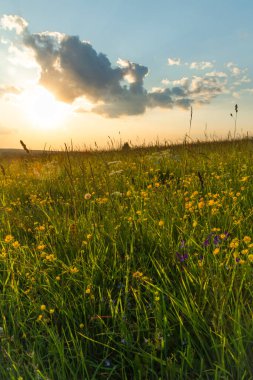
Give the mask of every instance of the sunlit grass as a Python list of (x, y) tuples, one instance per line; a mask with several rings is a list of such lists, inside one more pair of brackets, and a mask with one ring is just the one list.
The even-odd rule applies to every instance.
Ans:
[(252, 309), (253, 233), (252, 139), (221, 143), (189, 144), (176, 147), (141, 149), (84, 154), (80, 153), (45, 154), (41, 156), (28, 155), (24, 158), (1, 160), (0, 221), (0, 285), (1, 289), (0, 312), (0, 379), (7, 379), (222, 379), (251, 379), (253, 371), (252, 343), (253, 339)]

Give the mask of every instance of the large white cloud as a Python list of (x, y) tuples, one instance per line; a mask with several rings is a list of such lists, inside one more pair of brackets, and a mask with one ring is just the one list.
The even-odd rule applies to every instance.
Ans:
[(15, 15), (3, 15), (0, 21), (0, 25), (3, 29), (8, 30), (13, 30), (19, 35), (23, 33), (27, 28), (28, 27), (28, 23), (26, 20), (19, 16)]

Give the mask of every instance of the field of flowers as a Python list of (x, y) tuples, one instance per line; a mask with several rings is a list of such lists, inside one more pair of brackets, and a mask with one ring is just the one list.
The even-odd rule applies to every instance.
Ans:
[(253, 379), (253, 184), (252, 180), (253, 142), (249, 140), (192, 144), (163, 148), (156, 147), (122, 151), (84, 153), (67, 152), (37, 156), (30, 153), (22, 158), (0, 159), (0, 379), (17, 380), (166, 379)]

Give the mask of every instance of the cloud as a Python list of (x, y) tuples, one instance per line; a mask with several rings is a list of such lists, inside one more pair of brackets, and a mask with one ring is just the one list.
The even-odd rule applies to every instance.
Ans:
[(245, 92), (248, 93), (253, 94), (253, 88), (248, 88), (246, 89), (241, 90)]
[(168, 58), (168, 65), (171, 66), (175, 65), (177, 66), (181, 64), (181, 62), (180, 58)]
[(204, 70), (209, 68), (213, 68), (214, 66), (212, 62), (206, 61), (203, 61), (199, 62), (194, 62), (190, 63), (189, 68), (190, 66), (190, 69)]
[(16, 34), (20, 35), (21, 34), (27, 29), (28, 25), (27, 21), (21, 17), (16, 15), (3, 15), (0, 21), (0, 27), (1, 27), (6, 30), (15, 30)]
[(14, 86), (10, 86), (4, 85), (5, 86), (0, 86), (0, 97), (5, 96), (3, 95), (14, 94), (18, 94), (22, 91), (20, 89)]
[(142, 65), (121, 59), (118, 60), (118, 67), (113, 68), (110, 61), (105, 54), (96, 52), (90, 43), (81, 40), (76, 36), (61, 35), (52, 33), (46, 33), (30, 34), (26, 35), (24, 39), (25, 45), (33, 50), (37, 61), (41, 67), (41, 71), (40, 84), (52, 91), (60, 100), (71, 103), (77, 98), (85, 95), (87, 98), (95, 103), (100, 102), (94, 109), (95, 112), (115, 117), (124, 114), (136, 114), (145, 112), (145, 101), (146, 91), (143, 86), (144, 77), (148, 74), (148, 68)]
[(232, 62), (230, 62), (226, 64), (226, 66), (229, 70), (230, 72), (233, 76), (237, 76), (241, 74), (242, 72), (242, 71), (237, 65)]
[(214, 72), (209, 72), (205, 74), (205, 76), (210, 77), (226, 78), (227, 76), (227, 74), (223, 72), (222, 72), (212, 71)]
[(28, 69), (35, 68), (39, 69), (40, 68), (37, 62), (36, 62), (34, 53), (32, 50), (25, 47), (20, 48), (14, 45), (15, 44), (10, 44), (9, 48), (8, 49), (9, 56), (8, 57), (8, 61), (12, 64), (16, 66), (21, 66)]
[[(195, 77), (191, 80), (185, 77), (165, 84), (170, 83), (171, 87), (153, 89), (150, 93), (144, 88), (144, 80), (148, 73), (148, 67), (122, 59), (117, 60), (118, 67), (113, 68), (108, 58), (102, 53), (97, 53), (89, 42), (82, 41), (76, 36), (62, 35), (45, 32), (45, 33), (25, 35), (25, 44), (34, 50), (37, 61), (41, 67), (41, 73), (40, 84), (52, 91), (59, 99), (70, 103), (83, 95), (95, 104), (91, 111), (110, 117), (117, 117), (123, 115), (137, 115), (145, 112), (147, 107), (165, 107), (170, 108), (176, 106), (186, 108), (195, 102), (202, 103), (207, 103), (214, 97), (221, 93), (224, 85), (222, 75), (214, 74), (208, 78)], [(169, 65), (180, 65), (180, 59), (169, 59)], [(211, 67), (206, 62), (206, 67)]]
[(0, 43), (4, 45), (7, 45), (9, 42), (7, 39), (1, 36), (0, 37)]
[(149, 106), (152, 107), (156, 107), (171, 108), (175, 105), (182, 108), (189, 108), (193, 104), (205, 104), (209, 103), (212, 99), (225, 91), (226, 80), (224, 78), (214, 77), (199, 77), (195, 76), (190, 79), (185, 77), (180, 80), (172, 81), (172, 86), (165, 88), (157, 88), (148, 94)]
[[(185, 77), (175, 80), (163, 80), (163, 88), (158, 87), (148, 91), (145, 87), (145, 79), (148, 74), (148, 67), (119, 57), (117, 65), (113, 65), (105, 54), (97, 52), (89, 42), (80, 40), (79, 36), (73, 36), (57, 32), (30, 33), (27, 21), (17, 16), (4, 16), (0, 21), (3, 28), (14, 29), (19, 36), (17, 46), (15, 41), (9, 46), (9, 63), (32, 69), (37, 68), (38, 78), (38, 83), (50, 91), (60, 100), (70, 104), (79, 112), (94, 112), (109, 117), (119, 117), (123, 115), (136, 115), (144, 113), (148, 107), (155, 107), (170, 108), (175, 107), (187, 108), (196, 103), (200, 104), (209, 103), (212, 99), (225, 91), (226, 79), (226, 74), (219, 72), (210, 72), (203, 76), (189, 78)], [(205, 61), (201, 62), (194, 62), (190, 65), (201, 70), (212, 67), (213, 63)], [(168, 66), (179, 66), (181, 62), (179, 58), (168, 58)], [(7, 88), (0, 88), (0, 95), (6, 93)]]
[(240, 86), (251, 82), (251, 79), (249, 78), (245, 75), (240, 78), (236, 78), (238, 79), (232, 84), (235, 86)]
[(182, 87), (180, 86), (184, 87), (188, 84), (189, 80), (189, 78), (187, 77), (183, 77), (180, 79), (175, 80), (168, 82), (174, 87), (178, 86)]
[(240, 97), (240, 94), (239, 93), (234, 91), (232, 94), (233, 97), (237, 99), (241, 98)]
[(167, 78), (165, 79), (164, 79), (160, 82), (164, 85), (168, 85), (170, 82)]

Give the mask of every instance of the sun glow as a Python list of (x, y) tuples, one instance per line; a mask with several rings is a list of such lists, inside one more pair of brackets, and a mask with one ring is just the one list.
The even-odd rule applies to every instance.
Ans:
[(20, 101), (22, 109), (25, 113), (29, 121), (33, 126), (41, 129), (46, 130), (54, 129), (64, 124), (67, 118), (72, 112), (71, 106), (56, 100), (53, 94), (41, 86), (36, 86), (32, 88), (25, 90), (20, 97)]

